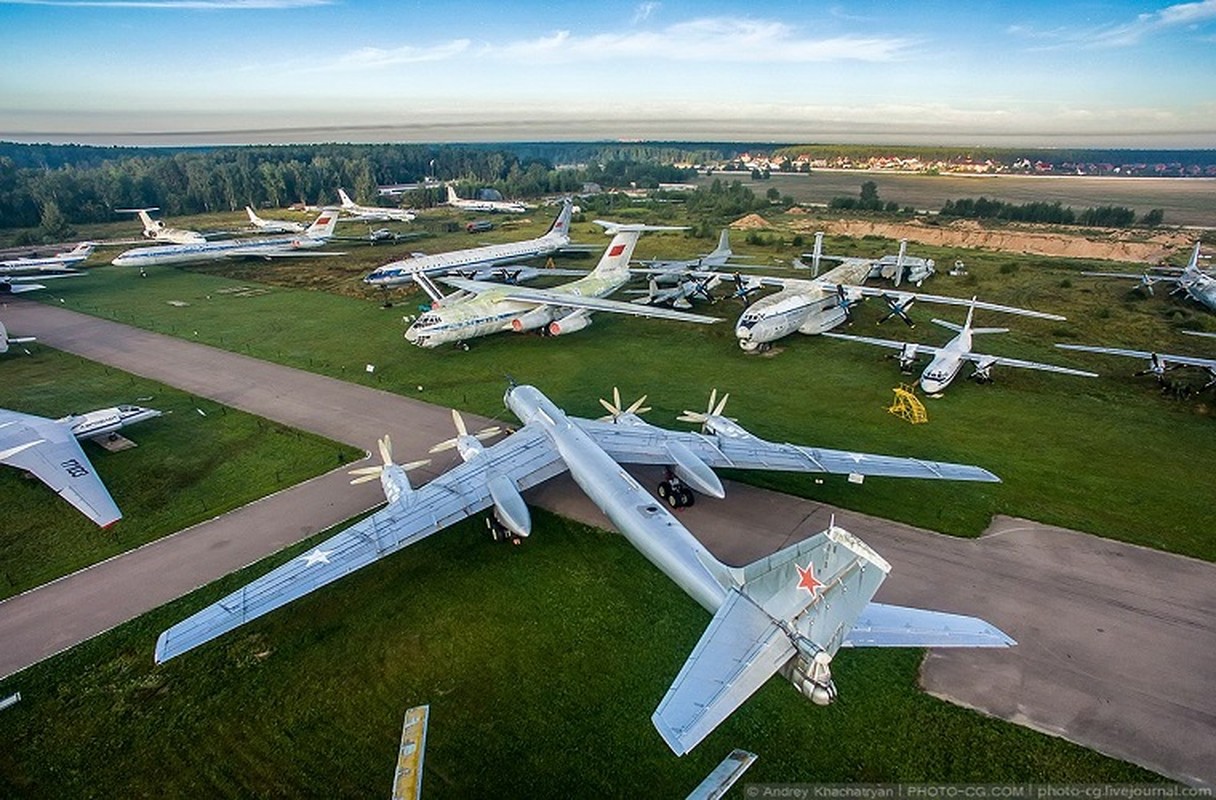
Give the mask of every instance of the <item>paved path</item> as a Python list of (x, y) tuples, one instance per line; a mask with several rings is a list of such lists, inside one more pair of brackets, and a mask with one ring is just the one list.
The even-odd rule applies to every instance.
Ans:
[[(933, 651), (924, 662), (921, 682), (934, 694), (1150, 767), (1190, 784), (1216, 784), (1216, 565), (1019, 520), (999, 518), (981, 540), (959, 539), (730, 482), (726, 502), (705, 500), (682, 513), (687, 523), (716, 555), (731, 563), (744, 563), (825, 528), (831, 514), (895, 565), (878, 599), (984, 616), (1019, 639), (1019, 647), (1004, 651)], [(374, 505), (379, 499), (375, 483), (351, 488), (337, 471), (0, 604), (0, 676), (11, 673)], [(377, 435), (391, 431), (400, 461), (451, 435), (448, 409), (46, 306), (18, 301), (5, 312), (4, 322), (53, 346), (276, 420), (370, 450)], [(531, 491), (530, 502), (599, 527), (612, 526), (566, 477)], [(640, 470), (642, 480), (655, 480), (655, 471)]]

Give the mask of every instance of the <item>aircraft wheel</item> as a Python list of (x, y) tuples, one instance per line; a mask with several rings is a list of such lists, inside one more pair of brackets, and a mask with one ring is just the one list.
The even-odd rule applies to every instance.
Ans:
[(672, 488), (669, 481), (663, 481), (658, 484), (657, 491), (658, 497), (663, 500), (666, 500), (672, 492)]
[(682, 489), (680, 493), (681, 495), (681, 507), (690, 507), (694, 505), (695, 501), (695, 495), (690, 489)]
[(680, 493), (676, 491), (671, 491), (665, 499), (669, 506), (673, 509), (677, 509), (681, 507), (680, 500)]

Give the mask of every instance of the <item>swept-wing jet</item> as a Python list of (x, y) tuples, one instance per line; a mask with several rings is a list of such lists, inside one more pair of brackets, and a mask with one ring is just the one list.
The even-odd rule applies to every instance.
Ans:
[(343, 255), (339, 253), (314, 253), (308, 251), (325, 246), (333, 235), (338, 215), (335, 209), (324, 210), (302, 235), (276, 238), (240, 239), (192, 244), (168, 245), (137, 248), (125, 251), (112, 261), (114, 265), (143, 267), (212, 261), (228, 258), (267, 258)]
[(116, 522), (122, 515), (100, 478), (94, 471), (78, 440), (85, 439), (103, 440), (128, 425), (158, 416), (162, 412), (133, 405), (122, 405), (55, 420), (0, 408), (0, 463), (24, 470), (34, 475), (103, 529)]
[(569, 229), (572, 212), (572, 201), (566, 199), (550, 227), (545, 234), (537, 238), (506, 244), (490, 245), (430, 255), (417, 255), (383, 265), (363, 278), (365, 284), (384, 288), (412, 282), (418, 275), (447, 273), (479, 269), (520, 262), (535, 257), (549, 255), (570, 245)]
[(163, 632), (156, 643), (155, 660), (162, 663), (475, 513), (492, 507), (494, 538), (516, 540), (530, 533), (530, 518), (520, 493), (565, 471), (643, 555), (714, 616), (711, 623), (652, 717), (659, 734), (677, 755), (686, 754), (774, 674), (781, 673), (815, 704), (828, 704), (837, 697), (829, 664), (840, 646), (1009, 646), (1013, 640), (980, 619), (870, 602), (891, 566), (865, 544), (834, 523), (828, 530), (742, 568), (729, 567), (716, 559), (661, 502), (655, 500), (621, 464), (667, 464), (666, 504), (675, 507), (691, 488), (720, 498), (725, 492), (712, 467), (726, 467), (989, 481), (997, 477), (978, 467), (768, 443), (721, 415), (722, 405), (712, 401), (708, 414), (685, 414), (703, 422), (701, 433), (671, 431), (648, 424), (639, 417), (641, 401), (623, 410), (617, 394), (605, 420), (595, 421), (569, 416), (534, 386), (509, 387), (504, 400), (524, 426), (504, 440), (486, 447), (481, 440), (497, 431), (469, 432), (456, 414), (458, 437), (435, 448), (456, 447), (464, 462), (420, 488), (412, 489), (405, 468), (392, 463), (387, 441), (380, 447), (385, 466), (361, 469), (359, 481), (378, 475), (390, 504), (336, 536)]
[[(1209, 380), (1199, 391), (1203, 391), (1216, 385), (1216, 358), (1207, 358), (1116, 348), (1066, 344), (1055, 344), (1062, 349), (1107, 354), (1145, 359), (1149, 362), (1146, 368), (1135, 373), (1136, 377), (1152, 373), (1160, 382), (1164, 382), (1166, 372), (1181, 367), (1193, 367), (1206, 370)], [(1195, 335), (1206, 335), (1201, 333), (1189, 332)]]
[(1103, 272), (1082, 272), (1083, 275), (1091, 276), (1135, 279), (1139, 281), (1139, 287), (1149, 294), (1153, 294), (1153, 286), (1158, 283), (1173, 284), (1171, 295), (1183, 294), (1212, 311), (1216, 311), (1216, 277), (1211, 270), (1204, 270), (1199, 268), (1200, 243), (1196, 242), (1189, 263), (1183, 269), (1158, 268), (1139, 274)]
[(613, 224), (614, 236), (596, 268), (578, 280), (549, 289), (528, 288), (450, 277), (441, 280), (459, 290), (455, 295), (443, 297), (424, 276), (420, 282), (435, 301), (432, 309), (421, 315), (405, 333), (405, 338), (419, 347), (432, 348), (447, 343), (464, 345), (469, 339), (505, 331), (525, 332), (535, 330), (554, 336), (573, 333), (590, 325), (592, 312), (600, 311), (701, 323), (718, 322), (717, 318), (605, 299), (630, 279), (629, 260), (642, 231), (674, 229), (665, 227)]
[(91, 242), (84, 242), (75, 246), (72, 250), (51, 256), (41, 257), (24, 257), (0, 261), (0, 273), (22, 273), (43, 271), (47, 270), (52, 271), (67, 270), (87, 259), (93, 252), (95, 245)]
[(460, 210), (481, 213), (524, 213), (528, 210), (528, 206), (522, 202), (510, 201), (476, 200), (467, 200), (459, 198), (453, 186), (449, 185), (445, 188), (447, 192), (447, 205)]
[(0, 322), (0, 354), (4, 354), (8, 352), (11, 345), (30, 343), (36, 341), (36, 337), (13, 337), (9, 335), (7, 330), (4, 325)]
[(157, 206), (139, 209), (114, 209), (119, 213), (137, 213), (143, 224), (142, 236), (158, 242), (180, 244), (194, 244), (206, 242), (205, 237), (199, 232), (188, 230), (168, 227), (163, 220), (150, 218), (148, 212), (158, 210)]
[(344, 189), (339, 188), (338, 192), (342, 211), (348, 215), (348, 219), (367, 221), (393, 221), (410, 222), (416, 218), (416, 214), (409, 210), (397, 208), (377, 207), (364, 206), (356, 203), (345, 193)]
[(251, 206), (245, 206), (246, 211), (252, 226), (264, 233), (304, 233), (308, 227), (299, 222), (283, 220), (264, 219), (257, 215)]
[(923, 371), (920, 380), (920, 385), (925, 394), (936, 395), (942, 392), (957, 376), (966, 362), (975, 363), (975, 370), (970, 377), (978, 382), (991, 382), (991, 368), (998, 365), (1025, 368), (1088, 377), (1098, 377), (1095, 373), (1029, 361), (972, 352), (973, 335), (1009, 332), (1007, 328), (972, 327), (972, 319), (976, 304), (969, 310), (963, 326), (939, 319), (931, 320), (936, 324), (956, 332), (956, 336), (941, 348), (919, 344), (843, 334), (825, 333), (828, 337), (861, 342), (899, 350), (898, 359), (901, 370), (908, 371), (922, 352), (934, 356)]

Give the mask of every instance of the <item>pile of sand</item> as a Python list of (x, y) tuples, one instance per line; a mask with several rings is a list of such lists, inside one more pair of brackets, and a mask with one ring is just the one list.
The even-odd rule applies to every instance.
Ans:
[(729, 227), (738, 230), (745, 230), (768, 229), (773, 227), (771, 224), (758, 214), (752, 213), (741, 218), (732, 223)]

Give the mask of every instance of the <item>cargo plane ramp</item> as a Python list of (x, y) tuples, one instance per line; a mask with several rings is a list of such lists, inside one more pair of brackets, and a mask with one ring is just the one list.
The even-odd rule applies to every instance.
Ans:
[[(484, 509), (489, 509), (492, 538), (519, 542), (531, 532), (531, 519), (521, 493), (566, 471), (642, 555), (715, 616), (652, 718), (658, 732), (676, 754), (687, 753), (773, 674), (781, 673), (814, 703), (830, 703), (836, 695), (829, 664), (840, 646), (1009, 646), (1013, 640), (980, 619), (869, 602), (891, 567), (864, 543), (833, 523), (828, 530), (742, 568), (729, 567), (716, 559), (668, 509), (692, 503), (692, 491), (722, 498), (724, 489), (712, 468), (725, 467), (996, 482), (997, 477), (979, 467), (771, 443), (754, 436), (721, 414), (725, 400), (711, 402), (708, 412), (685, 414), (702, 421), (701, 432), (671, 431), (641, 420), (643, 399), (624, 409), (616, 392), (604, 419), (592, 420), (569, 416), (534, 386), (511, 385), (504, 402), (524, 425), (492, 446), (483, 442), (499, 434), (497, 427), (471, 433), (458, 413), (452, 412), (458, 435), (431, 450), (457, 449), (463, 463), (415, 490), (407, 478), (407, 467), (394, 464), (389, 441), (381, 442), (382, 466), (361, 468), (357, 480), (379, 478), (390, 503), (384, 508), (160, 634), (154, 660), (163, 663)], [(624, 464), (666, 464), (670, 476), (659, 486), (666, 503), (655, 499), (623, 468)]]

